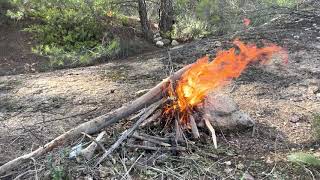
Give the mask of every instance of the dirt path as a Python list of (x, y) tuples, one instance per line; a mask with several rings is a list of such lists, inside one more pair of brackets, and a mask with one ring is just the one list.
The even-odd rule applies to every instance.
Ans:
[[(276, 65), (267, 68), (261, 67), (251, 67), (236, 81), (226, 89), (237, 102), (241, 109), (249, 113), (257, 122), (257, 128), (253, 137), (251, 131), (227, 134), (219, 134), (219, 144), (221, 152), (213, 156), (207, 161), (218, 162), (211, 166), (205, 166), (204, 171), (214, 171), (217, 177), (227, 177), (233, 179), (239, 179), (246, 170), (257, 179), (265, 178), (270, 179), (286, 179), (290, 176), (299, 179), (309, 179), (313, 176), (306, 171), (297, 170), (286, 162), (286, 155), (290, 152), (300, 150), (320, 153), (320, 147), (318, 142), (314, 140), (311, 127), (312, 121), (312, 113), (320, 113), (320, 31), (319, 16), (318, 19), (305, 19), (296, 23), (302, 23), (282, 31), (275, 32), (277, 26), (270, 31), (263, 32), (264, 39), (270, 39), (288, 48), (289, 54), (289, 63), (283, 69)], [(15, 157), (19, 156), (44, 144), (63, 132), (80, 123), (114, 109), (136, 97), (136, 92), (143, 89), (150, 88), (166, 76), (169, 64), (166, 51), (150, 53), (120, 61), (116, 61), (97, 66), (26, 75), (0, 76), (0, 165)], [(229, 44), (226, 40), (211, 38), (179, 46), (171, 49), (172, 60), (176, 68), (195, 60), (205, 54), (214, 54), (219, 47), (218, 39), (222, 44)], [(119, 134), (119, 124), (108, 130), (108, 134)], [(248, 40), (258, 39), (261, 33), (249, 34), (241, 34), (247, 37), (254, 36)], [(210, 145), (205, 145), (203, 149), (208, 149), (207, 154), (211, 152)], [(239, 164), (243, 164), (244, 168), (238, 168)]]

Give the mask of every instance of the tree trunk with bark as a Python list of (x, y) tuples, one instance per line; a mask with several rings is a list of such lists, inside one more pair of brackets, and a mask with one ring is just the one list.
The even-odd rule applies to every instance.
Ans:
[(150, 26), (147, 15), (147, 9), (145, 0), (138, 0), (138, 8), (140, 20), (141, 25), (143, 34), (144, 34), (144, 36), (147, 40), (151, 40), (152, 38), (152, 32), (150, 30)]
[(160, 30), (163, 35), (167, 38), (171, 38), (170, 32), (171, 32), (173, 27), (174, 21), (174, 16), (173, 11), (172, 0), (161, 0), (160, 9)]

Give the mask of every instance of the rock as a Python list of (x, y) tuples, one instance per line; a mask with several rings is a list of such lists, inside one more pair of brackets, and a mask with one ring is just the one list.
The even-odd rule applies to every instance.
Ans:
[(157, 41), (156, 44), (156, 46), (161, 47), (165, 46), (163, 45), (165, 44), (161, 41)]
[(253, 127), (255, 124), (254, 120), (246, 113), (242, 111), (237, 111), (233, 113), (232, 113), (231, 117), (231, 121), (236, 122), (235, 125), (236, 126), (240, 128), (251, 127)]
[(179, 45), (179, 42), (175, 40), (172, 40), (171, 44), (172, 46), (176, 46)]
[(305, 119), (305, 116), (301, 114), (298, 114), (294, 113), (291, 115), (290, 122), (295, 123), (296, 123)]
[(161, 41), (165, 44), (163, 45), (168, 45), (172, 42), (168, 39), (164, 39)]
[(205, 127), (204, 120), (205, 119), (209, 120), (213, 127), (216, 128), (223, 130), (221, 131), (230, 130), (239, 130), (247, 128), (252, 127), (255, 125), (255, 121), (246, 113), (240, 110), (239, 109), (236, 103), (229, 97), (225, 95), (219, 94), (209, 94), (203, 104), (203, 105), (199, 106), (200, 111), (202, 111), (202, 118), (197, 118), (201, 120), (199, 120), (198, 125), (200, 127)]
[(154, 42), (156, 42), (162, 40), (162, 37), (156, 37), (158, 38), (154, 38)]
[(160, 33), (158, 31), (157, 34), (156, 32), (154, 36), (159, 37), (160, 37)]
[(211, 108), (209, 109), (212, 113), (212, 111), (218, 115), (226, 115), (236, 111), (239, 110), (239, 109), (236, 103), (229, 97), (225, 95), (221, 94), (216, 94), (210, 93), (206, 98), (204, 104), (206, 108)]
[(160, 37), (160, 34), (157, 33), (153, 35), (153, 37), (154, 39)]

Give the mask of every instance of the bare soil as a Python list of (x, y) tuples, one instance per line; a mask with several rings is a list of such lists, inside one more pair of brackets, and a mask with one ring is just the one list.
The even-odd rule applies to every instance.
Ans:
[[(287, 155), (292, 152), (301, 151), (309, 152), (320, 155), (319, 141), (314, 137), (312, 127), (313, 114), (320, 113), (320, 18), (319, 13), (308, 14), (303, 12), (286, 14), (271, 24), (244, 32), (239, 32), (235, 35), (247, 41), (255, 41), (262, 39), (271, 41), (287, 48), (289, 55), (289, 62), (285, 66), (277, 64), (268, 67), (258, 66), (252, 66), (238, 79), (224, 90), (234, 98), (242, 110), (250, 114), (257, 124), (254, 132), (250, 130), (238, 132), (218, 133), (218, 150), (214, 150), (209, 135), (202, 134), (202, 140), (194, 145), (193, 151), (176, 156), (171, 153), (131, 151), (124, 147), (113, 155), (117, 161), (114, 165), (107, 162), (99, 167), (93, 167), (94, 162), (79, 162), (67, 159), (63, 153), (82, 139), (70, 142), (69, 146), (58, 149), (35, 162), (21, 166), (17, 170), (2, 178), (12, 179), (20, 174), (36, 167), (40, 179), (47, 178), (56, 172), (55, 167), (63, 167), (66, 174), (73, 179), (85, 179), (91, 177), (95, 179), (120, 179), (126, 172), (126, 164), (132, 164), (141, 154), (141, 161), (145, 162), (144, 166), (136, 165), (130, 174), (133, 179), (238, 179), (245, 177), (252, 176), (257, 179), (320, 179), (320, 173), (317, 168), (298, 166), (287, 161)], [(94, 117), (101, 115), (134, 99), (137, 91), (152, 87), (168, 75), (170, 64), (167, 51), (163, 50), (148, 53), (122, 60), (117, 60), (96, 66), (60, 70), (54, 72), (0, 76), (0, 166), (11, 159), (29, 152), (46, 143), (71, 128)], [(170, 52), (174, 68), (176, 69), (194, 61), (198, 58), (206, 54), (214, 55), (218, 49), (231, 46), (231, 34), (227, 37), (212, 37), (171, 48)], [(123, 122), (106, 129), (110, 138), (104, 144), (109, 147), (112, 140), (129, 125)], [(13, 61), (12, 68), (19, 58), (14, 58), (7, 52), (1, 52), (0, 58), (8, 58)], [(23, 177), (31, 179), (35, 177), (34, 171), (30, 171)], [(11, 44), (17, 48), (19, 43)], [(2, 72), (9, 69), (1, 68)], [(14, 33), (8, 30), (5, 33)], [(223, 46), (219, 46), (219, 41)]]

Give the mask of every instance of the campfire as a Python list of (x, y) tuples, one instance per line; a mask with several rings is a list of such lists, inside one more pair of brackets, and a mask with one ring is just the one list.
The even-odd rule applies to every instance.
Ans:
[[(239, 109), (231, 99), (227, 97), (219, 95), (214, 95), (214, 92), (231, 82), (231, 80), (239, 77), (249, 64), (254, 63), (266, 64), (270, 62), (272, 56), (277, 53), (281, 55), (286, 62), (287, 57), (282, 48), (273, 44), (269, 44), (264, 47), (260, 48), (253, 44), (246, 44), (236, 39), (233, 44), (237, 47), (228, 50), (218, 52), (215, 58), (211, 62), (207, 56), (201, 58), (186, 71), (182, 75), (180, 79), (176, 82), (171, 81), (167, 88), (167, 96), (170, 100), (170, 103), (167, 103), (163, 109), (162, 118), (170, 122), (175, 122), (176, 132), (181, 128), (182, 131), (191, 130), (195, 138), (199, 138), (199, 132), (197, 127), (204, 125), (210, 130), (215, 148), (217, 144), (214, 127), (218, 126), (219, 129), (218, 117), (209, 112), (211, 111), (217, 114), (221, 113), (230, 114), (233, 112), (239, 112)], [(253, 122), (246, 114), (242, 113), (237, 116), (246, 117), (244, 121), (239, 124), (253, 125)], [(180, 134), (176, 133), (177, 140), (181, 138)], [(235, 123), (237, 122), (225, 122), (225, 124)]]
[[(273, 55), (278, 54), (282, 57), (284, 61), (287, 61), (287, 56), (284, 50), (280, 47), (273, 44), (267, 44), (263, 47), (259, 48), (254, 44), (246, 44), (236, 39), (234, 42), (235, 47), (225, 51), (218, 52), (215, 58), (211, 60), (207, 56), (199, 59), (195, 63), (186, 66), (161, 82), (147, 93), (132, 102), (121, 107), (107, 114), (97, 117), (74, 128), (64, 133), (45, 145), (30, 153), (8, 162), (0, 167), (0, 174), (8, 171), (18, 166), (22, 163), (30, 159), (38, 157), (67, 142), (78, 137), (82, 134), (90, 138), (93, 142), (87, 147), (78, 152), (78, 150), (73, 151), (73, 155), (81, 154), (87, 159), (91, 159), (94, 151), (98, 145), (104, 152), (103, 156), (96, 162), (97, 166), (128, 138), (131, 137), (135, 139), (146, 141), (158, 145), (157, 147), (132, 144), (126, 144), (127, 147), (154, 150), (162, 149), (163, 150), (185, 150), (187, 148), (177, 145), (186, 138), (185, 134), (189, 134), (196, 139), (200, 137), (200, 129), (207, 128), (211, 134), (214, 145), (217, 149), (217, 139), (215, 133), (216, 129), (222, 130), (226, 129), (233, 130), (240, 127), (252, 127), (254, 123), (250, 116), (241, 110), (232, 99), (223, 93), (223, 87), (230, 83), (234, 79), (239, 77), (249, 64), (267, 64), (272, 63), (271, 59)], [(130, 120), (135, 121), (132, 127), (126, 130), (107, 151), (100, 142), (105, 132), (104, 131), (98, 135), (97, 139), (93, 139), (89, 134), (94, 134), (120, 120), (126, 118), (136, 113)], [(167, 130), (173, 132), (175, 141), (175, 146), (171, 139), (166, 137), (151, 136), (146, 134), (135, 132), (137, 129), (152, 125), (154, 124)]]

